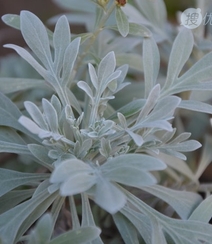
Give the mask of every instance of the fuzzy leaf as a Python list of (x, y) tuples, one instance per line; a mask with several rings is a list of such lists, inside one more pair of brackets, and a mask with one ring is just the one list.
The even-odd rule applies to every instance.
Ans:
[(120, 213), (118, 212), (112, 216), (115, 223), (125, 243), (132, 244), (139, 244), (139, 242), (136, 229), (135, 228), (131, 222), (124, 216)]
[(97, 238), (101, 232), (99, 228), (93, 226), (89, 226), (89, 227), (80, 228), (75, 230), (72, 230), (60, 235), (52, 240), (47, 244), (69, 244), (71, 243), (84, 244)]
[(212, 114), (212, 105), (204, 103), (199, 101), (189, 100), (185, 100), (181, 101), (181, 102), (178, 107), (180, 108), (187, 109), (193, 111), (201, 112), (205, 113)]
[(42, 106), (44, 111), (45, 117), (46, 120), (48, 124), (51, 131), (55, 133), (58, 133), (58, 126), (59, 128), (58, 121), (57, 113), (56, 111), (52, 104), (46, 99), (43, 98), (42, 101)]
[(36, 219), (40, 217), (52, 203), (57, 195), (57, 193), (52, 195), (48, 194), (47, 190), (45, 190), (41, 192), (41, 193), (27, 201), (18, 205), (10, 210), (0, 215), (0, 233), (1, 239), (3, 244), (14, 243), (18, 242), (18, 236), (24, 234), (27, 229), (36, 221)]
[(114, 158), (108, 161), (101, 166), (101, 169), (106, 172), (106, 173), (111, 171), (112, 170), (118, 169), (124, 167), (132, 167), (139, 168), (143, 171), (163, 170), (164, 169), (166, 168), (166, 165), (161, 161), (153, 157), (145, 155), (139, 154), (127, 154), (125, 155), (121, 155)]
[(168, 87), (172, 85), (178, 77), (180, 73), (180, 72), (188, 59), (191, 53), (193, 47), (194, 39), (193, 41), (193, 36), (191, 31), (185, 28), (181, 31), (180, 31), (173, 44), (172, 50), (170, 56), (168, 67), (167, 79), (166, 80), (165, 87)]
[(13, 44), (8, 44), (4, 45), (4, 47), (13, 49), (25, 60), (38, 72), (41, 76), (48, 80), (47, 78), (48, 78), (47, 74), (47, 70), (35, 60), (31, 54), (23, 48)]
[(179, 190), (175, 190), (171, 189), (158, 185), (153, 185), (155, 186), (142, 187), (142, 189), (160, 198), (174, 208), (174, 209), (179, 215), (182, 219), (188, 219), (188, 218), (195, 208), (199, 205), (202, 200), (201, 196), (195, 193)]
[(91, 101), (93, 101), (94, 97), (93, 93), (91, 89), (87, 83), (83, 81), (79, 81), (77, 84), (79, 88), (80, 88), (90, 97)]
[(111, 170), (103, 174), (106, 177), (112, 181), (117, 182), (122, 184), (140, 188), (140, 187), (145, 186), (147, 186), (155, 184), (157, 182), (156, 180), (151, 174), (144, 171), (143, 171), (141, 166), (139, 167), (134, 167), (130, 165), (128, 166), (123, 166), (120, 168), (115, 168), (114, 170), (111, 166)]
[(107, 180), (102, 177), (98, 177), (96, 186), (95, 187), (96, 191), (95, 192), (95, 197), (94, 199), (97, 204), (102, 208), (111, 214), (114, 214), (120, 210), (126, 203), (126, 198), (124, 194), (114, 185)]
[(53, 36), (54, 52), (54, 63), (55, 71), (58, 77), (59, 77), (61, 69), (63, 64), (63, 60), (65, 52), (65, 51), (71, 40), (70, 29), (68, 21), (66, 17), (65, 16), (61, 16), (63, 17), (60, 17), (56, 24)]
[(211, 195), (208, 197), (203, 201), (197, 207), (192, 213), (189, 218), (189, 220), (201, 221), (202, 222), (208, 223), (212, 217), (212, 195)]
[(122, 11), (121, 7), (117, 6), (116, 9), (116, 14), (115, 12), (117, 26), (120, 33), (123, 37), (126, 37), (128, 35), (129, 31), (129, 23), (127, 17), (123, 11)]
[(29, 238), (29, 244), (45, 244), (49, 242), (52, 234), (53, 227), (52, 218), (50, 214), (45, 214), (37, 223), (35, 227), (31, 232)]
[(0, 89), (2, 93), (7, 94), (19, 91), (24, 91), (28, 89), (37, 88), (45, 89), (46, 90), (50, 88), (46, 85), (44, 80), (38, 79), (19, 78), (0, 78)]
[(48, 130), (48, 126), (45, 121), (43, 116), (39, 108), (33, 103), (29, 101), (25, 101), (24, 104), (25, 107), (27, 111), (30, 115), (33, 120), (34, 121), (43, 129), (44, 129)]
[(20, 29), (20, 16), (15, 14), (6, 14), (2, 16), (2, 21), (9, 26), (10, 26), (16, 29)]
[(36, 157), (38, 159), (41, 165), (51, 170), (53, 169), (52, 162), (53, 164), (53, 160), (48, 156), (48, 152), (47, 148), (41, 145), (35, 144), (28, 144), (28, 148), (35, 158)]
[(0, 152), (9, 153), (13, 153), (27, 155), (31, 155), (26, 145), (22, 145), (14, 143), (7, 142), (3, 141), (0, 140)]
[(36, 16), (32, 13), (28, 11), (21, 11), (20, 18), (21, 31), (24, 38), (27, 44), (36, 55), (41, 61), (48, 70), (52, 65), (52, 59), (50, 49), (49, 41), (45, 26), (43, 24), (37, 16)]
[(62, 183), (60, 187), (60, 193), (62, 196), (66, 196), (73, 195), (85, 192), (87, 190), (93, 186), (96, 182), (96, 178), (94, 175), (90, 175), (89, 172), (78, 172), (80, 173), (75, 172), (75, 173), (69, 176), (67, 180)]
[(76, 38), (70, 43), (66, 49), (64, 56), (63, 63), (62, 81), (62, 83), (65, 87), (66, 86), (71, 82), (70, 79), (73, 69), (77, 56), (78, 55), (81, 38)]
[(27, 185), (32, 183), (36, 183), (47, 178), (48, 176), (48, 174), (42, 174), (24, 173), (15, 171), (1, 168), (0, 171), (0, 183), (1, 187), (0, 192), (0, 196), (1, 196), (15, 188), (22, 185)]
[(110, 52), (102, 59), (98, 67), (98, 73), (97, 71), (99, 81), (101, 85), (105, 83), (103, 82), (114, 72), (116, 64), (115, 56), (114, 52)]
[(20, 203), (30, 198), (32, 195), (34, 191), (34, 189), (25, 190), (21, 189), (23, 190), (14, 190), (7, 193), (0, 197), (0, 214), (1, 214), (13, 208)]
[(93, 85), (96, 90), (97, 90), (99, 85), (98, 84), (98, 78), (96, 72), (96, 71), (93, 65), (89, 63), (88, 65), (90, 78)]
[(156, 84), (159, 70), (160, 64), (160, 57), (158, 48), (156, 43), (154, 39), (152, 38), (144, 38), (143, 43), (143, 66), (144, 70), (145, 88), (145, 97), (149, 97), (148, 96), (150, 92)]

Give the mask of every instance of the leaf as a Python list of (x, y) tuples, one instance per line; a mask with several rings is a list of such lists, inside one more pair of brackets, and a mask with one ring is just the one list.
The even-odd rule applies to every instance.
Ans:
[[(82, 220), (81, 227), (86, 227), (93, 226), (97, 227), (96, 226), (92, 212), (90, 206), (88, 198), (86, 194), (81, 194), (82, 202)], [(89, 243), (96, 244), (103, 244), (103, 243), (100, 237), (98, 236), (96, 239)]]
[(127, 17), (123, 11), (122, 11), (121, 7), (117, 6), (116, 9), (115, 13), (117, 26), (120, 33), (123, 37), (126, 37), (128, 35), (129, 31), (129, 23)]
[(166, 165), (161, 161), (160, 160), (153, 157), (147, 155), (137, 154), (124, 154), (126, 155), (121, 155), (109, 160), (101, 166), (101, 170), (105, 172), (110, 172), (111, 170), (118, 169), (124, 167), (132, 167), (139, 168), (144, 171), (162, 170), (166, 168)]
[(118, 212), (112, 216), (115, 223), (125, 243), (132, 244), (139, 244), (139, 242), (136, 229), (135, 228), (131, 222), (122, 214)]
[(95, 10), (96, 6), (93, 3), (86, 0), (82, 0), (82, 2), (77, 2), (74, 0), (63, 0), (62, 2), (59, 0), (54, 0), (54, 4), (55, 3), (62, 8), (68, 10), (66, 9), (71, 10), (75, 10), (84, 12), (88, 12), (87, 11), (92, 13), (96, 11)]
[(208, 223), (212, 217), (212, 195), (211, 195), (208, 197), (197, 206), (197, 207), (192, 213), (189, 218), (189, 220), (199, 221), (203, 222)]
[(49, 150), (44, 147), (44, 146), (36, 144), (28, 144), (28, 148), (34, 157), (38, 159), (41, 165), (52, 171), (53, 169), (53, 165), (52, 167), (53, 161), (48, 155)]
[(78, 37), (71, 42), (66, 49), (64, 56), (63, 63), (62, 81), (62, 85), (64, 86), (68, 86), (68, 84), (72, 81), (70, 80), (74, 65), (79, 51), (79, 48), (81, 39), (82, 38)]
[(180, 31), (175, 40), (173, 44), (172, 49), (169, 60), (168, 68), (167, 77), (164, 89), (169, 87), (175, 82), (178, 77), (180, 73), (180, 72), (188, 59), (191, 53), (193, 46), (194, 42), (192, 32), (185, 28)]
[(42, 101), (42, 106), (44, 111), (45, 117), (46, 120), (48, 124), (51, 131), (55, 133), (58, 133), (58, 126), (59, 128), (58, 122), (58, 118), (57, 113), (54, 107), (53, 106), (47, 99), (43, 98)]
[(2, 16), (2, 21), (9, 26), (10, 26), (16, 29), (20, 29), (20, 19), (19, 15), (13, 14), (6, 14)]
[(25, 90), (35, 88), (48, 89), (50, 88), (46, 85), (44, 80), (38, 79), (17, 78), (8, 78), (4, 77), (6, 78), (0, 78), (0, 89), (2, 93), (7, 94), (19, 91), (23, 91)]
[(29, 238), (29, 244), (45, 244), (49, 242), (52, 234), (53, 227), (52, 218), (50, 214), (45, 214), (37, 223), (35, 227), (31, 232)]
[(7, 193), (0, 197), (0, 214), (1, 214), (11, 209), (20, 203), (30, 198), (32, 195), (34, 191), (34, 189), (25, 190), (21, 189), (23, 190), (17, 190), (11, 191)]
[(149, 29), (148, 29), (144, 26), (140, 24), (136, 23), (129, 23), (129, 34), (134, 35), (141, 37), (147, 37), (145, 38), (151, 37), (151, 33)]
[(35, 60), (31, 54), (23, 48), (13, 44), (7, 44), (3, 46), (7, 48), (11, 48), (13, 49), (25, 60), (45, 79), (48, 80), (47, 70)]
[(131, 223), (132, 223), (144, 240), (143, 242), (146, 244), (152, 244), (151, 241), (151, 225), (148, 217), (143, 214), (140, 213), (140, 212), (133, 210), (133, 209), (126, 206), (120, 211)]
[(187, 109), (193, 111), (201, 112), (205, 113), (212, 114), (212, 105), (204, 103), (199, 101), (189, 100), (184, 100), (177, 106), (180, 108)]
[(73, 196), (69, 196), (69, 201), (71, 214), (72, 224), (72, 229), (74, 230), (80, 228), (80, 222), (79, 220), (77, 211), (76, 206), (74, 199), (74, 197)]
[(63, 17), (60, 17), (56, 24), (53, 36), (54, 52), (54, 64), (55, 72), (59, 78), (62, 67), (64, 55), (67, 47), (69, 44), (71, 40), (70, 29), (68, 21), (66, 17), (65, 16), (61, 16)]
[(97, 73), (99, 81), (101, 85), (105, 83), (103, 82), (114, 72), (116, 64), (115, 56), (114, 52), (110, 52), (103, 58), (99, 64), (98, 68), (98, 72)]
[(88, 172), (92, 173), (93, 171), (91, 167), (87, 164), (80, 160), (76, 159), (69, 159), (71, 160), (66, 160), (61, 162), (55, 169), (52, 174), (50, 180), (51, 183), (60, 183), (66, 181), (69, 177), (69, 176), (79, 172)]
[(102, 208), (111, 214), (114, 214), (120, 210), (126, 203), (126, 198), (122, 191), (119, 190), (115, 185), (111, 183), (106, 179), (102, 177), (99, 176), (95, 187), (95, 197), (94, 199), (97, 204)]
[(38, 135), (42, 130), (39, 126), (30, 119), (29, 118), (25, 116), (21, 116), (18, 120), (19, 123), (28, 130), (32, 133)]
[(99, 87), (98, 82), (98, 78), (96, 72), (96, 71), (93, 65), (89, 63), (88, 65), (89, 73), (92, 84), (97, 91), (98, 89), (98, 85)]
[(60, 189), (60, 193), (62, 196), (66, 196), (73, 195), (85, 192), (87, 190), (93, 186), (96, 182), (96, 177), (92, 175), (91, 175), (87, 172), (78, 172), (80, 173), (75, 172), (74, 174), (70, 175), (68, 179), (61, 184)]
[(28, 149), (26, 145), (21, 145), (16, 143), (12, 143), (3, 141), (0, 140), (0, 152), (7, 153), (13, 153), (27, 155), (31, 155), (31, 154)]
[(137, 118), (136, 122), (138, 123), (139, 121), (147, 116), (156, 104), (159, 98), (160, 94), (160, 86), (158, 83), (157, 85), (153, 87), (151, 91), (150, 91), (145, 104), (142, 108), (142, 109)]
[(168, 166), (179, 172), (183, 175), (187, 177), (193, 182), (195, 182), (196, 181), (194, 175), (194, 174), (185, 162), (178, 158), (164, 154), (165, 153), (160, 153), (159, 156), (160, 159)]
[(93, 103), (94, 97), (93, 93), (90, 87), (87, 83), (83, 81), (79, 81), (77, 84), (79, 88), (83, 90), (90, 98)]
[(52, 65), (52, 58), (50, 50), (50, 46), (48, 37), (46, 29), (42, 22), (41, 22), (39, 18), (32, 13), (28, 11), (21, 11), (20, 18), (21, 31), (24, 38), (27, 44), (36, 55), (41, 61), (47, 69), (51, 69)]
[(201, 196), (195, 193), (181, 190), (175, 190), (165, 187), (159, 185), (156, 185), (152, 186), (142, 187), (142, 189), (156, 196), (169, 204), (178, 214), (182, 219), (188, 219), (188, 218), (193, 211), (200, 203), (202, 199)]
[(58, 167), (54, 170), (51, 176), (50, 181), (52, 183), (61, 183), (60, 188), (60, 192), (62, 196), (74, 195), (75, 194), (81, 193), (87, 190), (92, 186), (94, 185), (96, 181), (96, 177), (93, 172), (93, 170), (89, 165), (84, 163), (84, 162), (77, 159), (73, 159), (69, 160), (66, 160), (60, 163)]
[(203, 242), (210, 243), (211, 239), (212, 226), (208, 224), (203, 223), (199, 221), (183, 220), (176, 219), (170, 218), (160, 213), (139, 199), (129, 192), (125, 190), (122, 187), (122, 189), (127, 196), (128, 197), (128, 201), (132, 204), (132, 207), (137, 209), (147, 216), (152, 216), (157, 219), (158, 222), (166, 233), (173, 239), (175, 239), (179, 241), (173, 243), (179, 244), (178, 243), (188, 244), (199, 243)]
[(163, 232), (162, 227), (158, 222), (156, 218), (154, 218), (154, 220), (153, 218), (151, 222), (152, 230), (152, 239), (151, 243), (154, 244), (167, 244), (166, 239)]
[(149, 97), (148, 96), (150, 92), (156, 84), (160, 66), (160, 57), (158, 48), (156, 43), (154, 39), (152, 38), (144, 38), (143, 43), (143, 67), (144, 71), (145, 87), (145, 97)]
[(129, 67), (139, 72), (143, 72), (143, 66), (142, 59), (140, 55), (136, 53), (119, 53), (121, 54), (117, 54), (116, 57), (117, 66), (125, 65), (125, 64), (129, 65)]
[(120, 183), (126, 185), (140, 188), (141, 187), (155, 184), (157, 182), (156, 180), (151, 174), (144, 171), (142, 169), (141, 164), (140, 167), (137, 167), (129, 165), (130, 166), (123, 166), (120, 168), (116, 168), (111, 167), (110, 172), (108, 169), (108, 171), (103, 173), (104, 177), (106, 177), (112, 181)]
[(33, 103), (29, 101), (25, 101), (24, 104), (25, 107), (27, 111), (35, 123), (39, 125), (42, 129), (48, 130), (48, 126), (43, 116), (43, 115), (38, 107)]
[(117, 110), (118, 111), (114, 113), (116, 114), (111, 115), (108, 119), (113, 119), (117, 118), (117, 112), (119, 112), (125, 116), (127, 118), (135, 114), (140, 111), (142, 107), (143, 107), (145, 103), (145, 99), (138, 99), (136, 100), (135, 100), (131, 102), (130, 102), (126, 105)]
[(10, 210), (0, 215), (0, 234), (3, 244), (14, 243), (16, 243), (21, 235), (35, 222), (37, 218), (39, 218), (41, 214), (46, 211), (46, 210), (52, 203), (57, 195), (57, 193), (50, 195), (48, 194), (47, 190), (45, 190), (41, 192), (41, 193), (27, 201), (18, 205)]
[(198, 167), (193, 177), (197, 182), (198, 180), (203, 173), (211, 162), (212, 158), (211, 152), (212, 142), (212, 138), (208, 136), (206, 136), (204, 141), (204, 145), (203, 149), (199, 162)]
[(126, 129), (126, 131), (131, 137), (134, 141), (137, 146), (140, 147), (144, 142), (143, 137), (138, 134), (137, 134), (133, 132), (128, 129), (127, 131)]
[(67, 231), (66, 233), (62, 234), (55, 238), (47, 244), (69, 244), (71, 243), (84, 244), (97, 238), (101, 232), (99, 228), (91, 226), (88, 227), (80, 228), (76, 230)]
[(36, 183), (47, 178), (48, 178), (48, 174), (42, 174), (24, 173), (15, 171), (1, 168), (0, 171), (0, 183), (1, 187), (0, 192), (0, 196), (4, 195), (5, 194), (15, 188), (22, 185), (28, 185), (34, 183)]

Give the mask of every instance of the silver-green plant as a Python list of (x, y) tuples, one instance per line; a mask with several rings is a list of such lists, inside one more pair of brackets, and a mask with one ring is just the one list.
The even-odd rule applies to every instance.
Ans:
[[(53, 33), (32, 13), (23, 10), (20, 15), (6, 15), (2, 18), (5, 23), (21, 30), (24, 39), (30, 50), (11, 44), (4, 46), (13, 49), (39, 73), (41, 79), (0, 78), (0, 152), (12, 153), (27, 157), (30, 162), (28, 169), (37, 163), (44, 172), (25, 172), (4, 168), (0, 168), (0, 243), (7, 244), (22, 242), (31, 244), (86, 243), (107, 243), (99, 217), (95, 211), (107, 216), (116, 226), (120, 234), (112, 237), (113, 243), (136, 243), (157, 244), (174, 243), (178, 244), (211, 243), (212, 227), (208, 223), (212, 215), (211, 196), (203, 200), (198, 193), (200, 170), (194, 175), (185, 162), (186, 158), (184, 153), (196, 150), (202, 145), (194, 140), (188, 140), (191, 134), (186, 132), (179, 133), (172, 123), (179, 108), (188, 109), (212, 114), (212, 105), (193, 100), (184, 100), (175, 94), (186, 91), (199, 90), (212, 90), (211, 69), (212, 53), (207, 54), (190, 68), (181, 72), (192, 52), (194, 41), (192, 32), (187, 29), (180, 30), (174, 41), (170, 55), (166, 78), (159, 76), (160, 64), (160, 54), (157, 43), (166, 40), (171, 40), (166, 29), (166, 13), (163, 1), (157, 1), (158, 10), (154, 7), (154, 3), (146, 0), (136, 0), (131, 5), (123, 1), (106, 0), (86, 1), (67, 0), (59, 3), (77, 12), (67, 17), (63, 16), (58, 19)], [(68, 212), (70, 228), (59, 235), (56, 230), (57, 221), (64, 210)], [(69, 19), (71, 23), (82, 23), (86, 25), (88, 32), (78, 35), (70, 34)], [(137, 92), (130, 94), (132, 83), (138, 72), (144, 72), (144, 83), (136, 85)], [(36, 92), (31, 101), (25, 101), (16, 97), (17, 92), (26, 93), (28, 89)], [(181, 186), (167, 185), (170, 177), (175, 180), (180, 176), (176, 172), (181, 173)], [(162, 211), (156, 210), (155, 205), (160, 200), (168, 205)], [(45, 90), (46, 96), (40, 101), (36, 99), (39, 90)], [(147, 201), (143, 196), (144, 192), (152, 196), (153, 201)], [(124, 101), (126, 96), (132, 100), (128, 103)], [(148, 13), (152, 15), (152, 21), (148, 20)], [(142, 43), (143, 49), (139, 48)]]

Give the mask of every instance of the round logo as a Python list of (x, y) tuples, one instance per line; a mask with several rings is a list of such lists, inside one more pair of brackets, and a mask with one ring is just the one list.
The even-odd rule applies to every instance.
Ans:
[(182, 25), (189, 29), (193, 29), (198, 27), (202, 22), (203, 17), (202, 19), (201, 9), (200, 8), (194, 9), (196, 8), (189, 8), (185, 10), (181, 15), (181, 25)]

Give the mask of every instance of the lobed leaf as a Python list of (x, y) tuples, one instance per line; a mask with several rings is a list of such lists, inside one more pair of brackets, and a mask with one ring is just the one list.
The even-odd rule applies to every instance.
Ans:
[(0, 196), (2, 196), (13, 189), (14, 189), (19, 186), (23, 185), (27, 185), (36, 184), (40, 181), (45, 179), (48, 178), (48, 174), (42, 174), (24, 173), (15, 171), (1, 168), (0, 171), (0, 183), (1, 187), (0, 192)]

